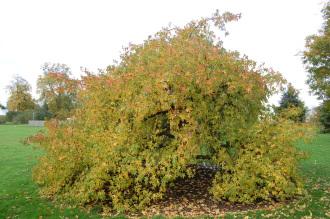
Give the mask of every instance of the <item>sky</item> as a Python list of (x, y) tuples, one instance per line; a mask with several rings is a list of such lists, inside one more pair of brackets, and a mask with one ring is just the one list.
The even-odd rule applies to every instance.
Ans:
[[(209, 16), (218, 9), (222, 12), (229, 11), (235, 13), (241, 13), (242, 17), (238, 22), (228, 25), (229, 36), (223, 39), (225, 48), (232, 50), (236, 50), (254, 60), (282, 73), (284, 77), (300, 91), (300, 97), (310, 109), (320, 104), (315, 96), (310, 95), (308, 87), (305, 83), (307, 75), (301, 60), (301, 53), (304, 49), (306, 36), (317, 33), (323, 23), (321, 10), (326, 0), (205, 0), (201, 1), (187, 0), (168, 0), (164, 1), (146, 0), (122, 0), (118, 1), (102, 0), (28, 0), (0, 0), (0, 103), (6, 104), (8, 94), (6, 87), (16, 74), (26, 79), (31, 84), (33, 96), (37, 99), (36, 88), (36, 80), (42, 73), (40, 66), (46, 62), (55, 62), (64, 63), (70, 66), (75, 77), (80, 77), (80, 67), (85, 67), (92, 71), (103, 69), (114, 61), (119, 59), (122, 48), (131, 43), (140, 43), (145, 39), (170, 23), (174, 25), (182, 26), (191, 20)], [(276, 103), (280, 96), (276, 96), (271, 99), (272, 103)]]

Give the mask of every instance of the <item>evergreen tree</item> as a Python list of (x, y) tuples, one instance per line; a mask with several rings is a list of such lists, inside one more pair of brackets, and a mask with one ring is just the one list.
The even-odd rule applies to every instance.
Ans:
[[(305, 106), (304, 102), (299, 98), (299, 91), (295, 89), (292, 85), (293, 84), (289, 84), (288, 87), (284, 93), (283, 93), (279, 104), (280, 104), (278, 108), (277, 109), (277, 113), (281, 113), (284, 116), (296, 122), (304, 122), (306, 117), (307, 109)], [(292, 113), (292, 109), (296, 109), (293, 111)]]

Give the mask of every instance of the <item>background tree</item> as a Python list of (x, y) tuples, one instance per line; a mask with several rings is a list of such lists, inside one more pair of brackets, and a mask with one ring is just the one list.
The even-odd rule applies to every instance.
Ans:
[(52, 118), (52, 114), (49, 112), (48, 105), (45, 103), (44, 103), (41, 105), (37, 104), (34, 111), (34, 119), (39, 120), (47, 120), (51, 118)]
[(303, 55), (303, 61), (309, 74), (307, 82), (311, 89), (314, 94), (318, 95), (319, 99), (323, 101), (320, 108), (320, 120), (325, 130), (330, 130), (329, 123), (330, 125), (330, 2), (327, 2), (323, 10), (322, 10), (324, 21), (322, 29), (320, 30), (319, 34), (310, 36), (306, 39), (306, 49)]
[(26, 111), (27, 110), (34, 109), (35, 105), (35, 104), (32, 98), (31, 91), (31, 87), (29, 83), (23, 78), (19, 76), (15, 76), (13, 80), (9, 86), (7, 88), (9, 91), (10, 95), (7, 103), (7, 107), (9, 111), (20, 112)]
[(330, 133), (330, 102), (328, 99), (327, 101), (323, 101), (323, 102), (318, 109), (319, 111), (319, 116), (320, 122), (322, 125), (322, 129), (321, 131), (326, 133)]
[(78, 86), (78, 81), (74, 79), (70, 78), (71, 74), (71, 70), (67, 65), (58, 63), (45, 63), (42, 67), (43, 75), (38, 78), (37, 85), (37, 90), (40, 95), (40, 100), (46, 104), (51, 114), (55, 117), (59, 119), (64, 119), (70, 116), (70, 111), (74, 108), (76, 101), (75, 99)]
[(306, 118), (307, 108), (306, 108), (304, 103), (299, 97), (299, 91), (295, 89), (292, 85), (293, 84), (289, 84), (287, 88), (282, 95), (279, 107), (277, 107), (276, 111), (286, 117), (296, 122), (304, 122)]
[[(4, 115), (0, 115), (0, 124), (2, 124), (6, 123), (7, 119), (6, 121), (6, 116)], [(5, 105), (4, 107), (0, 102), (0, 110), (4, 110), (5, 109)]]

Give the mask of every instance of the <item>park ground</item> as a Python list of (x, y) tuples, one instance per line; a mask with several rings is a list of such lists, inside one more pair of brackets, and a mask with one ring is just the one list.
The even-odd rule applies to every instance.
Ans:
[[(38, 189), (31, 179), (31, 172), (33, 168), (42, 152), (34, 147), (25, 145), (22, 143), (25, 138), (37, 132), (40, 128), (26, 126), (24, 125), (0, 125), (0, 218), (21, 218), (25, 219), (34, 218), (102, 218), (102, 216), (97, 213), (99, 209), (95, 209), (88, 212), (85, 210), (65, 207), (47, 200), (40, 198), (38, 194)], [(300, 163), (301, 174), (305, 177), (307, 194), (290, 203), (285, 204), (265, 210), (257, 210), (242, 212), (228, 212), (223, 216), (226, 218), (330, 218), (330, 134), (318, 134), (313, 141), (307, 143), (301, 142), (297, 142), (297, 147), (305, 151), (309, 154), (308, 158)], [(123, 216), (117, 216), (113, 218), (126, 218)], [(162, 216), (156, 216), (153, 218), (165, 218)], [(207, 216), (202, 216), (199, 218), (212, 218)]]

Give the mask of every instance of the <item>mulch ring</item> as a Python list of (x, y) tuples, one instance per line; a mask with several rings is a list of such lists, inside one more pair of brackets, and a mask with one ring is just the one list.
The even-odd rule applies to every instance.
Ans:
[(187, 217), (192, 217), (206, 215), (215, 217), (216, 216), (223, 216), (226, 212), (243, 211), (261, 209), (271, 209), (281, 204), (279, 203), (260, 203), (248, 205), (240, 204), (232, 204), (224, 202), (220, 202), (213, 199), (209, 192), (208, 192), (212, 184), (212, 180), (216, 172), (216, 170), (207, 166), (201, 165), (196, 165), (195, 167), (196, 173), (194, 177), (189, 179), (183, 179), (177, 180), (173, 186), (169, 188), (162, 200), (155, 203), (142, 212), (142, 214), (133, 214), (129, 217), (135, 217), (161, 215), (168, 217), (180, 216)]

